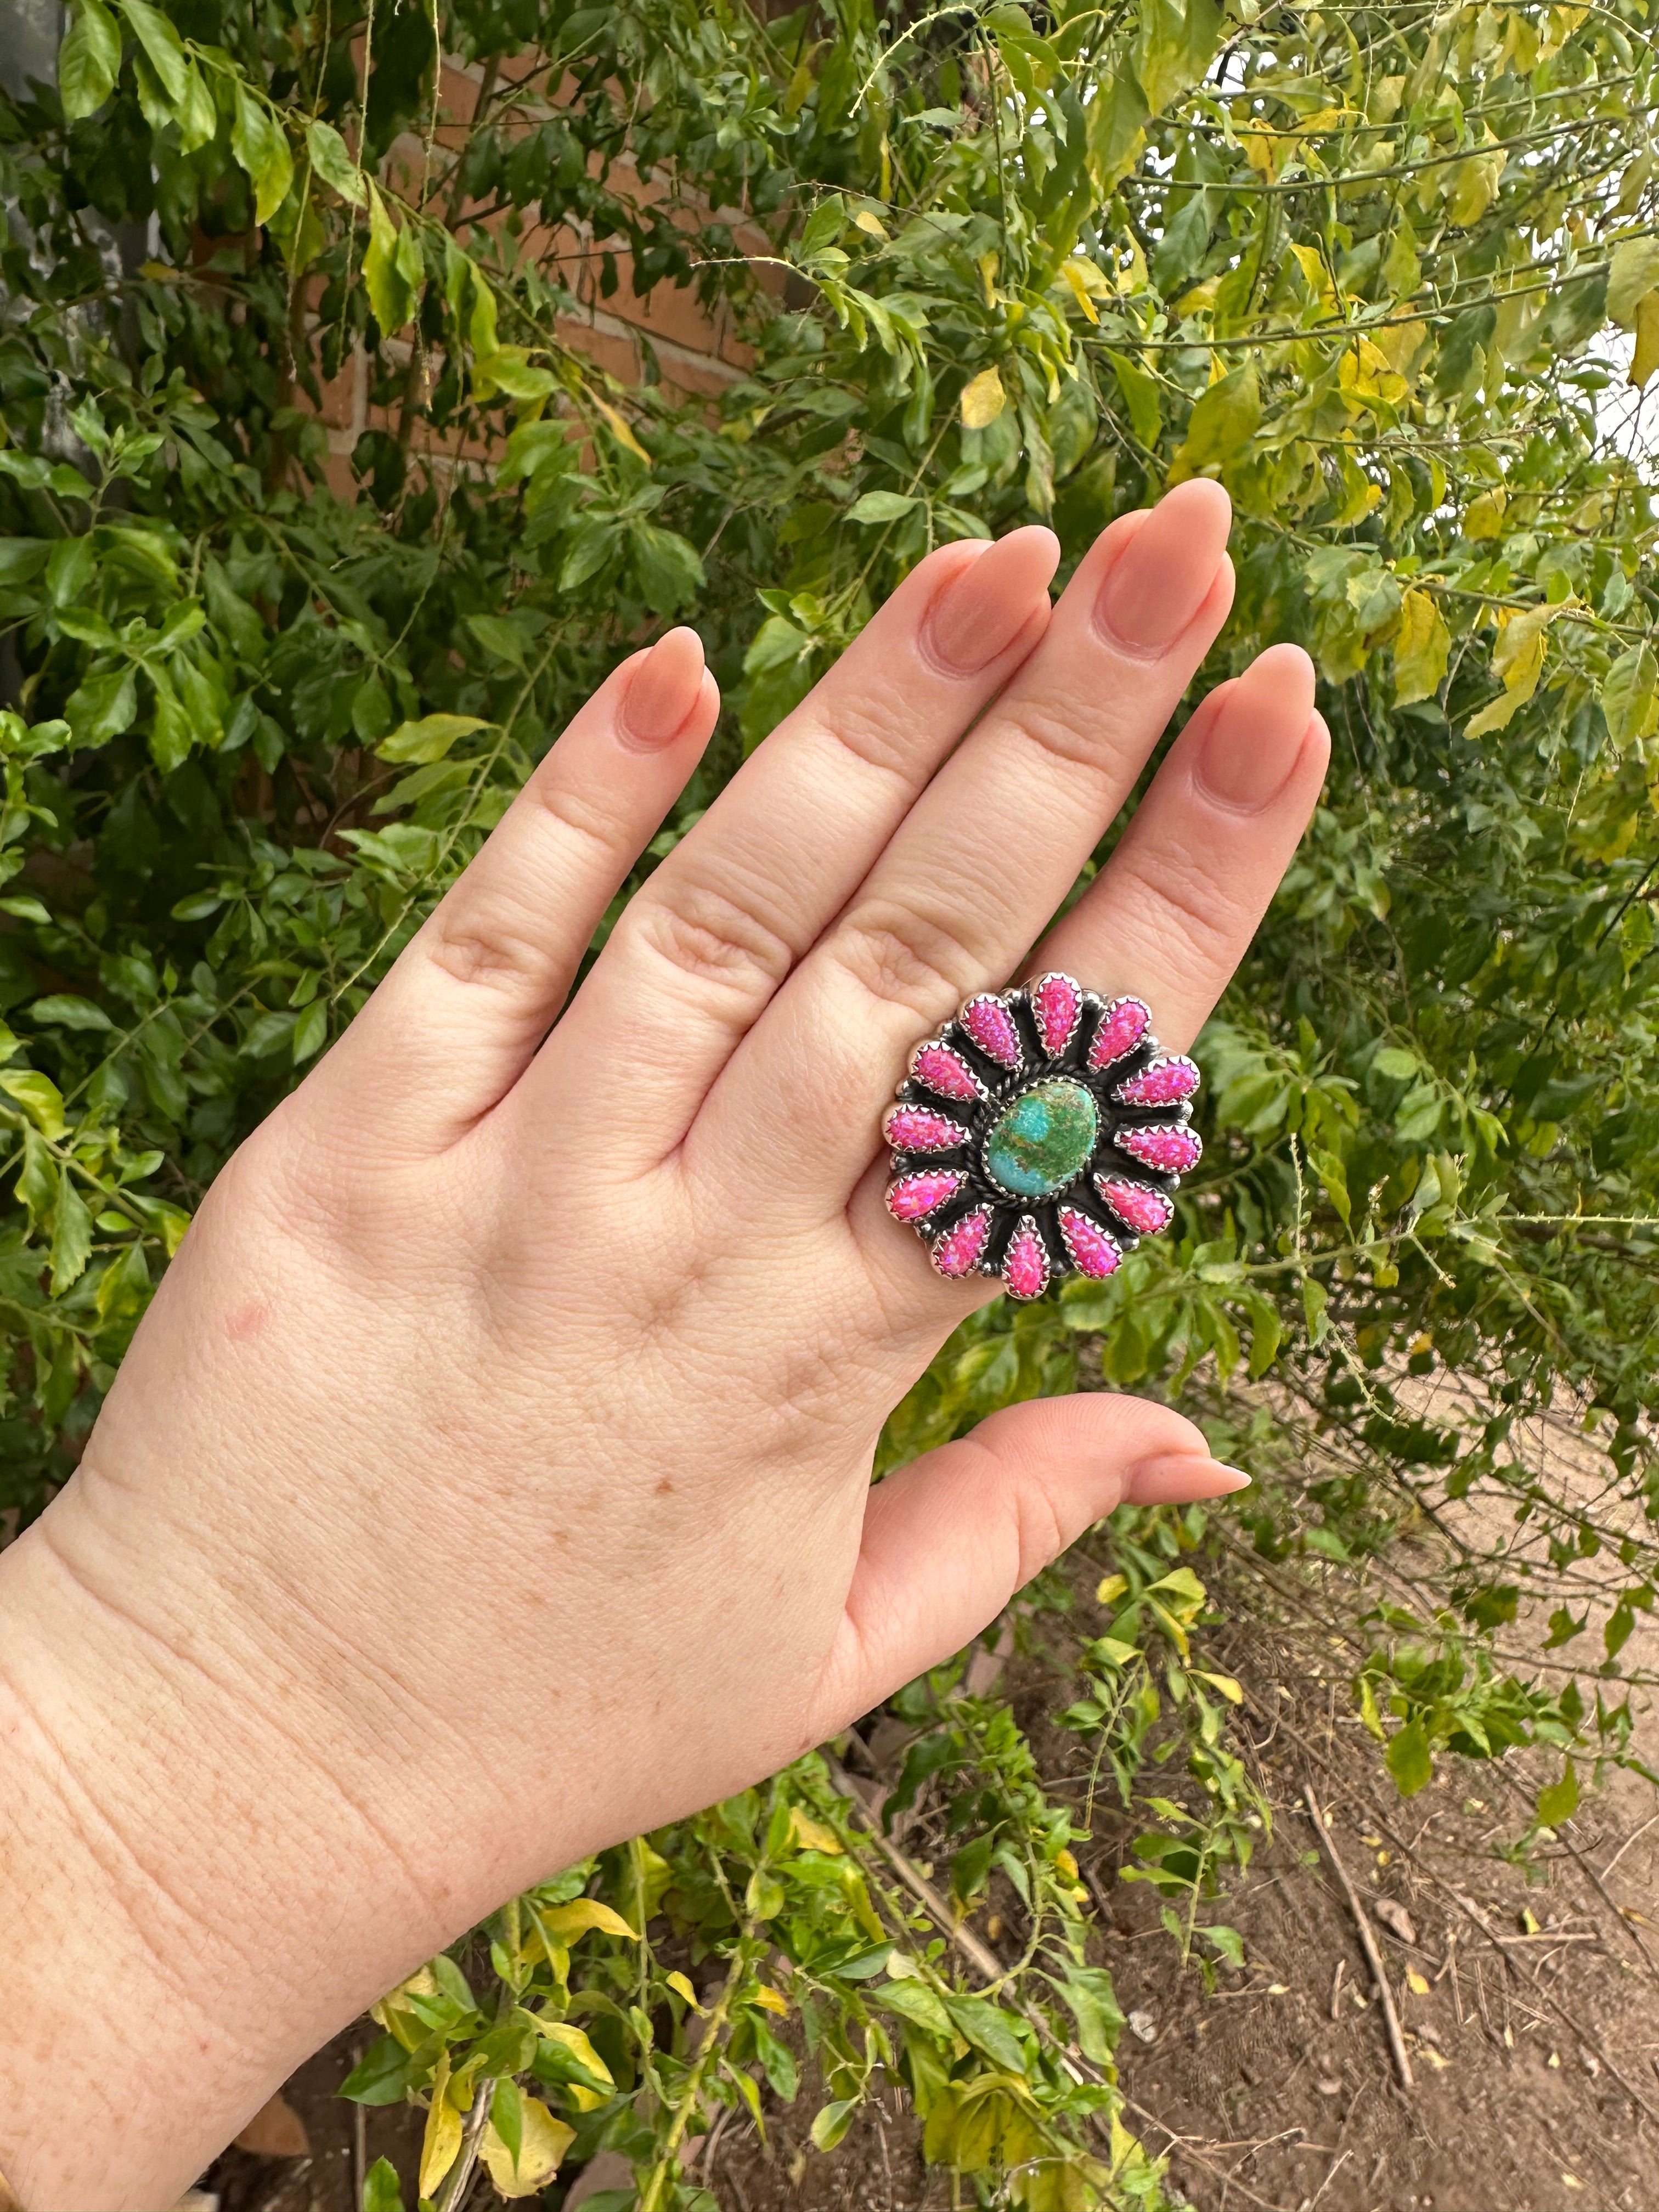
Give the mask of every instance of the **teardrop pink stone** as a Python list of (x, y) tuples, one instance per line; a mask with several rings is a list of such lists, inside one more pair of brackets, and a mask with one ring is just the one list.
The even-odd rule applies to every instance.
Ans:
[(889, 1145), (901, 1151), (941, 1152), (953, 1150), (967, 1142), (968, 1132), (963, 1127), (939, 1111), (913, 1104), (902, 1103), (890, 1109), (884, 1121), (884, 1133)]
[(1117, 1131), (1113, 1140), (1119, 1149), (1148, 1166), (1163, 1172), (1181, 1173), (1191, 1168), (1201, 1156), (1202, 1144), (1196, 1133), (1182, 1124), (1152, 1126)]
[(1167, 1228), (1174, 1215), (1174, 1204), (1166, 1194), (1152, 1187), (1125, 1178), (1100, 1175), (1095, 1178), (1097, 1190), (1115, 1215), (1138, 1234), (1148, 1236), (1160, 1233)]
[(1191, 1097), (1199, 1086), (1200, 1077), (1197, 1066), (1189, 1059), (1181, 1055), (1155, 1056), (1140, 1073), (1117, 1086), (1113, 1095), (1122, 1103), (1151, 1106), (1173, 1104)]
[(991, 1058), (1010, 1070), (1018, 1069), (1022, 1057), (1018, 1032), (1010, 1012), (1001, 1000), (991, 995), (980, 995), (964, 1005), (958, 1018), (974, 1042)]
[(940, 1095), (965, 1103), (975, 1103), (981, 1095), (981, 1087), (969, 1068), (957, 1054), (943, 1045), (933, 1042), (920, 1048), (913, 1058), (912, 1073), (920, 1080)]
[(931, 1249), (932, 1263), (941, 1276), (957, 1279), (974, 1272), (988, 1243), (992, 1220), (991, 1209), (982, 1206), (969, 1213), (949, 1231), (935, 1239)]
[(887, 1208), (896, 1219), (904, 1222), (920, 1221), (933, 1212), (960, 1189), (965, 1178), (959, 1170), (924, 1170), (901, 1176), (890, 1184), (886, 1194)]
[(1051, 1057), (1058, 1056), (1070, 1042), (1081, 1013), (1083, 1000), (1082, 989), (1072, 977), (1057, 971), (1040, 976), (1030, 988), (1030, 1000), (1045, 1054)]
[(1049, 1265), (1046, 1249), (1036, 1231), (1027, 1225), (1018, 1229), (1011, 1242), (1003, 1266), (1003, 1279), (1010, 1293), (1018, 1298), (1028, 1299), (1039, 1296), (1047, 1286), (1049, 1277)]
[(1150, 1027), (1151, 1013), (1145, 1003), (1135, 998), (1120, 998), (1108, 1004), (1092, 1040), (1087, 1058), (1091, 1071), (1112, 1065), (1135, 1048)]
[(1114, 1273), (1121, 1264), (1121, 1251), (1115, 1241), (1095, 1222), (1073, 1207), (1061, 1206), (1059, 1210), (1059, 1221), (1066, 1251), (1080, 1274), (1102, 1280)]

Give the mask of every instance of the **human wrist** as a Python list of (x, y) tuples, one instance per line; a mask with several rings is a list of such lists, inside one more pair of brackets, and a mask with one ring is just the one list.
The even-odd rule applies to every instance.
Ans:
[[(8, 2095), (0, 2120), (0, 2168), (30, 2212), (168, 2203), (309, 2051), (483, 1909), (459, 1883), (427, 1880), (397, 1838), (405, 1812), (380, 1765), (360, 1762), (356, 1800), (340, 1770), (352, 1758), (332, 1720), (256, 1622), (236, 1619), (222, 1585), (188, 1544), (139, 1547), (119, 1598), (105, 1595), (94, 1517), (74, 1486), (0, 1560), (0, 1854), (10, 1927), (0, 1964), (0, 2022), (19, 2023), (3, 2053)], [(143, 2054), (112, 2126), (85, 2068), (91, 2011), (103, 2012)], [(190, 2122), (181, 2128), (175, 2085), (191, 2082)], [(129, 1595), (162, 1590), (163, 1606)]]

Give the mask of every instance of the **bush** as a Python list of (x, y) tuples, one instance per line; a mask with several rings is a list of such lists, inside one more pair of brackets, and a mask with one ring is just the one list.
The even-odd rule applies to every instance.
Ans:
[[(1408, 1793), (1441, 1758), (1553, 1743), (1566, 1760), (1539, 1818), (1570, 1811), (1580, 1759), (1629, 1755), (1623, 1643), (1655, 1592), (1656, 1164), (1654, 507), (1635, 411), (1659, 361), (1652, 4), (1259, 10), (1251, 0), (879, 10), (863, 0), (764, 20), (742, 7), (477, 0), (334, 7), (72, 0), (57, 84), (0, 105), (0, 187), (12, 212), (0, 357), (4, 817), (0, 818), (0, 1120), (9, 1133), (0, 1308), (8, 1342), (0, 1507), (27, 1521), (68, 1474), (155, 1279), (225, 1157), (352, 1015), (570, 711), (617, 656), (672, 616), (696, 618), (729, 705), (709, 761), (652, 851), (659, 858), (929, 546), (1048, 519), (1073, 562), (1103, 523), (1194, 472), (1221, 477), (1237, 504), (1237, 608), (1206, 681), (1285, 636), (1315, 653), (1337, 750), (1326, 804), (1251, 960), (1205, 1040), (1209, 1145), (1173, 1238), (1038, 1308), (979, 1315), (893, 1417), (884, 1467), (1079, 1371), (1189, 1396), (1262, 1477), (1249, 1526), (1261, 1555), (1362, 1558), (1430, 1516), (1455, 1539), (1456, 1567), (1363, 1622), (1355, 1697)], [(397, 1991), (348, 2094), (429, 2101), (422, 2196), (453, 2203), (477, 2154), (509, 2189), (608, 2143), (634, 2155), (648, 2212), (698, 2202), (679, 2154), (700, 2113), (794, 2095), (809, 2056), (828, 2148), (884, 2075), (906, 2084), (933, 2158), (1031, 2208), (1163, 2199), (1119, 2113), (1110, 1983), (1089, 1964), (1071, 1815), (1047, 1800), (1012, 1717), (945, 1670), (898, 1701), (915, 1735), (901, 1786), (949, 1792), (958, 1901), (1005, 1880), (1026, 1923), (1022, 1965), (987, 1996), (822, 1761), (507, 1904), (471, 1948)], [(1226, 1741), (1231, 1684), (1201, 1668), (1197, 1513), (1124, 1522), (1067, 1713), (1129, 1804), (1148, 1751), (1187, 1757), (1191, 1804), (1155, 1798), (1141, 1855), (1185, 1948), (1224, 1962), (1232, 1933), (1197, 1914), (1260, 1820)], [(648, 341), (635, 386), (603, 374), (575, 325), (629, 280), (692, 289), (749, 351), (718, 404), (675, 392)], [(1583, 1493), (1522, 1458), (1523, 1424), (1557, 1401), (1604, 1438), (1610, 1479)], [(358, 349), (373, 409), (339, 495), (318, 408)], [(465, 126), (439, 82), (439, 39), (476, 88)], [(1273, 1477), (1312, 1439), (1319, 1477), (1297, 1494)], [(1431, 1422), (1411, 1378), (1452, 1377)]]

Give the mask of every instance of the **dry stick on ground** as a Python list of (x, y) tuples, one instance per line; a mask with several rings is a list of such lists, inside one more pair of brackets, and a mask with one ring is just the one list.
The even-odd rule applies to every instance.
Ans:
[(1370, 1923), (1334, 1844), (1310, 1779), (1304, 1782), (1304, 1793), (1312, 1826), (1342, 1889), (1377, 1988), (1395, 2069), (1403, 2089), (1413, 2091), (1414, 2080), (1389, 1978)]
[[(1549, 2006), (1584, 2045), (1595, 2054), (1641, 2112), (1659, 2125), (1659, 2113), (1618, 2067), (1598, 2037), (1551, 1993), (1534, 1984), (1511, 1957), (1508, 1941), (1493, 1928), (1486, 1913), (1417, 1854), (1372, 1802), (1369, 1815), (1395, 1846), (1411, 1856), (1428, 1879), (1442, 1890), (1489, 1941), (1508, 1972)], [(1284, 1728), (1309, 1755), (1330, 1770), (1332, 1764), (1321, 1751), (1287, 1721)], [(1485, 2003), (1484, 1981), (1476, 1960), (1482, 2015), (1490, 2032), (1492, 2025)]]
[[(970, 1929), (958, 1923), (941, 1894), (901, 1849), (889, 1839), (872, 1820), (867, 1805), (856, 1783), (837, 1759), (825, 1753), (824, 1762), (831, 1784), (852, 1808), (858, 1825), (899, 1878), (925, 1907), (941, 1933), (988, 1984), (1002, 1985), (1009, 1978), (1009, 1971), (995, 1954)], [(1101, 2084), (1108, 2078), (1074, 2048), (1061, 2044), (1049, 2024), (1035, 2006), (1021, 2005), (1023, 2014), (1073, 2078)], [(1158, 2127), (1187, 2155), (1219, 2177), (1226, 2171), (1196, 2149), (1187, 2138), (1177, 2137), (1166, 2124), (1127, 2094), (1119, 2083), (1118, 2091), (1126, 2107)], [(1285, 2212), (1239, 2183), (1237, 2188), (1264, 2212)], [(1109, 2125), (1092, 2115), (1097, 2130), (1110, 2137)]]

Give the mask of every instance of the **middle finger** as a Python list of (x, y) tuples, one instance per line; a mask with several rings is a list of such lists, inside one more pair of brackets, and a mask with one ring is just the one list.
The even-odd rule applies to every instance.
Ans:
[(841, 918), (798, 969), (717, 1080), (688, 1139), (688, 1164), (721, 1176), (721, 1163), (738, 1163), (744, 1176), (787, 1163), (790, 1182), (807, 1210), (838, 1209), (869, 1158), (871, 1081), (890, 1084), (893, 1059), (970, 992), (1001, 980), (1048, 921), (1127, 796), (1230, 608), (1233, 578), (1224, 551), (1231, 507), (1218, 485), (1196, 479), (1174, 490), (1153, 513), (1115, 526), (1087, 556), (1056, 608), (1045, 641), (920, 798)]

